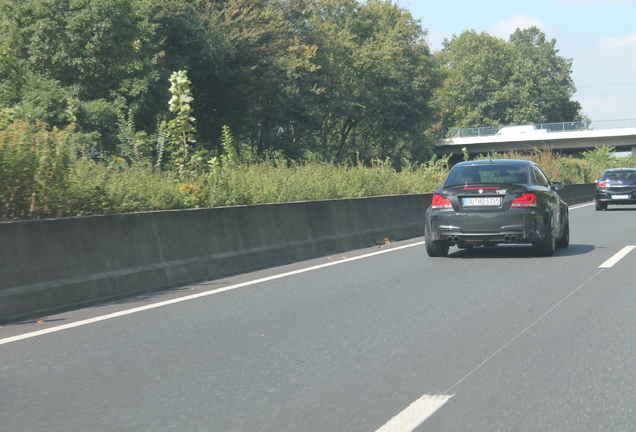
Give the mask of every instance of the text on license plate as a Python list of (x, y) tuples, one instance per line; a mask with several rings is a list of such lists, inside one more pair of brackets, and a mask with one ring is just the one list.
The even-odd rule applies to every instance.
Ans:
[(501, 197), (463, 197), (463, 206), (501, 206)]
[(620, 195), (612, 195), (612, 199), (629, 199), (630, 197), (630, 195), (622, 194)]

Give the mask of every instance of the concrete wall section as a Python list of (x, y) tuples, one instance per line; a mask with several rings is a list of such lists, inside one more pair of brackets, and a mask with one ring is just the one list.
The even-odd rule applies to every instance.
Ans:
[[(0, 323), (38, 316), (147, 292), (165, 289), (253, 270), (371, 246), (376, 241), (386, 238), (392, 241), (422, 236), (424, 212), (430, 204), (432, 194), (418, 194), (367, 198), (201, 209), (108, 215), (48, 220), (0, 223)], [(595, 188), (589, 185), (568, 185), (560, 194), (569, 205), (592, 200)]]
[(594, 198), (596, 190), (596, 186), (593, 182), (589, 184), (567, 185), (563, 190), (559, 192), (560, 197), (569, 205), (573, 205), (586, 202), (592, 201)]
[(380, 239), (399, 240), (423, 235), (423, 215), (430, 202), (430, 194), (423, 194), (249, 206), (108, 215), (49, 220), (0, 223), (0, 323), (41, 315), (151, 291), (164, 289), (266, 267), (317, 257), (368, 246)]

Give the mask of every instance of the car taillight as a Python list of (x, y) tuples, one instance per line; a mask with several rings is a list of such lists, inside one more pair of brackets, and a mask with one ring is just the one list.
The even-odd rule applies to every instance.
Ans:
[(432, 198), (432, 204), (431, 204), (433, 209), (442, 209), (446, 208), (448, 209), (452, 209), (452, 203), (449, 199), (445, 198), (441, 195), (437, 194), (434, 194)]
[(537, 196), (533, 193), (524, 193), (523, 195), (514, 199), (510, 207), (537, 207)]
[(609, 187), (605, 184), (607, 183), (602, 182), (598, 182), (598, 186), (601, 187)]

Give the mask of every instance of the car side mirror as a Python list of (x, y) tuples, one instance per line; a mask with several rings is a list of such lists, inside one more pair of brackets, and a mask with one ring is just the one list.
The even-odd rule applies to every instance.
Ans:
[(552, 184), (552, 188), (557, 191), (563, 190), (565, 186), (565, 184), (561, 182), (553, 182)]
[(595, 182), (593, 183), (598, 183), (599, 181), (599, 179), (597, 179), (593, 181)]

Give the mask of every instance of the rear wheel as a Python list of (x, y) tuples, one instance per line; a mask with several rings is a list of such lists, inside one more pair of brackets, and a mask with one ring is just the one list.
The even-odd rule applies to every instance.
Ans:
[(444, 241), (433, 241), (428, 234), (425, 229), (425, 245), (427, 253), (429, 257), (447, 257), (449, 249), (449, 244)]
[(596, 202), (595, 200), (595, 205), (596, 211), (600, 211), (608, 209), (607, 208), (607, 203), (602, 203), (597, 200)]
[(569, 217), (564, 228), (562, 236), (556, 241), (555, 246), (558, 248), (567, 248), (569, 245), (570, 236), (569, 231)]
[(556, 243), (554, 235), (554, 227), (552, 222), (552, 218), (550, 217), (544, 238), (533, 243), (533, 249), (536, 255), (545, 257), (553, 255), (556, 247)]

